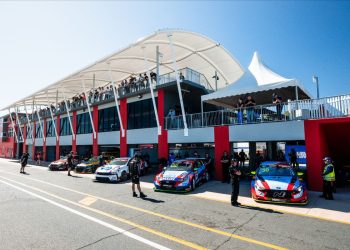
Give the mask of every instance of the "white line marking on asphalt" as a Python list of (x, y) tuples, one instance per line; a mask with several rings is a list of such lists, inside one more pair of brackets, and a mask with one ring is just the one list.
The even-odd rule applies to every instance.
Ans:
[(5, 184), (14, 188), (37, 198), (45, 201), (51, 204), (61, 208), (79, 216), (80, 216), (96, 223), (106, 227), (122, 234), (128, 237), (141, 242), (157, 249), (164, 250), (170, 250), (170, 249), (166, 247), (146, 239), (135, 234), (129, 232), (123, 229), (110, 224), (91, 216), (61, 204), (54, 201), (46, 198), (37, 194), (21, 188), (5, 181), (1, 180), (0, 181), (1, 183)]

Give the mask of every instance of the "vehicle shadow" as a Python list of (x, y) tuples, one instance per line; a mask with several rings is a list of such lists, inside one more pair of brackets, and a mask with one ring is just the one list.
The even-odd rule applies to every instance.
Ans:
[(84, 177), (73, 175), (69, 177), (78, 178), (82, 178)]
[(164, 203), (164, 201), (163, 200), (159, 200), (148, 197), (144, 197), (146, 198), (140, 198), (143, 200), (148, 201), (154, 203)]
[(238, 207), (242, 208), (252, 210), (264, 212), (278, 214), (284, 214), (281, 212), (270, 209), (263, 208), (250, 206), (248, 205), (241, 205)]

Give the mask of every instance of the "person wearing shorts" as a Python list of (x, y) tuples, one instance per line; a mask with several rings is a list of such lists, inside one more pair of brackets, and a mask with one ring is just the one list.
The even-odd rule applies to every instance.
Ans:
[(135, 184), (140, 194), (140, 197), (143, 198), (148, 197), (141, 191), (140, 182), (140, 165), (141, 163), (139, 155), (135, 155), (133, 159), (130, 161), (129, 166), (129, 171), (131, 178), (132, 183), (132, 187), (133, 197), (138, 197), (136, 192), (135, 189)]

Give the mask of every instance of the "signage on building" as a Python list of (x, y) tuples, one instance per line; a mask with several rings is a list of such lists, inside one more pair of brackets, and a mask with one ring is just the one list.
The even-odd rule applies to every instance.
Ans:
[(296, 152), (297, 156), (297, 162), (300, 164), (306, 164), (306, 146), (302, 145), (286, 145), (285, 150), (285, 156), (287, 161), (290, 162), (290, 154), (293, 147)]

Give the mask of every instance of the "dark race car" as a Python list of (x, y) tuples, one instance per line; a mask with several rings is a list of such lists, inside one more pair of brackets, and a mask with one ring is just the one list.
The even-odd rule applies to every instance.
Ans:
[(308, 200), (308, 191), (306, 187), (305, 183), (301, 177), (304, 173), (296, 173), (291, 166), (284, 162), (263, 162), (256, 171), (251, 173), (255, 175), (251, 183), (251, 191), (252, 197), (255, 201), (259, 202), (263, 202), (303, 204), (307, 204)]
[(87, 161), (83, 161), (75, 167), (75, 172), (78, 173), (95, 173), (96, 170), (99, 166), (99, 162), (98, 158), (94, 157), (92, 157)]
[[(50, 163), (48, 167), (48, 169), (52, 171), (61, 170), (66, 170), (68, 169), (68, 165), (67, 156), (60, 156), (62, 157), (58, 160)], [(73, 167), (75, 167), (79, 162), (79, 157), (76, 155), (74, 155), (73, 158)]]
[(191, 158), (180, 160), (174, 161), (171, 165), (167, 167), (160, 173), (155, 176), (154, 183), (155, 187), (155, 191), (162, 191), (185, 192), (192, 191), (202, 182), (209, 181), (209, 176), (205, 165), (203, 159)]

